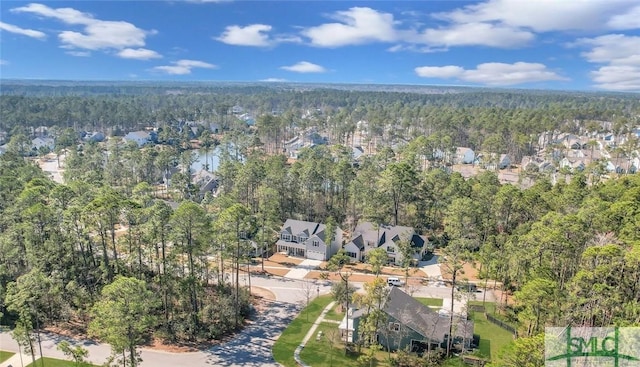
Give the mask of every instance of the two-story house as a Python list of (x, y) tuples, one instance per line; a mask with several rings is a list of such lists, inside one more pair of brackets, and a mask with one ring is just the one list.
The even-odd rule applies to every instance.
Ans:
[(337, 253), (341, 246), (342, 236), (342, 230), (336, 226), (334, 233), (328, 234), (326, 230), (326, 225), (319, 223), (288, 219), (281, 228), (279, 238), (276, 244), (277, 251), (286, 253), (291, 256), (300, 257), (317, 260), (327, 260), (336, 253)]
[(403, 258), (400, 249), (400, 242), (403, 241), (409, 243), (412, 249), (412, 258), (416, 260), (420, 260), (426, 250), (427, 241), (425, 237), (418, 235), (412, 227), (399, 226), (377, 225), (370, 222), (365, 222), (357, 225), (351, 240), (344, 247), (347, 254), (353, 261), (365, 261), (367, 253), (376, 248), (381, 247), (386, 249), (389, 263), (398, 265), (402, 264)]
[[(451, 321), (450, 316), (442, 315), (426, 306), (396, 287), (391, 287), (388, 296), (385, 300), (381, 310), (386, 317), (386, 323), (376, 331), (376, 336), (379, 343), (390, 350), (401, 350), (406, 349), (420, 353), (438, 348), (446, 349)], [(453, 326), (452, 348), (458, 352), (471, 349), (477, 347), (478, 341), (474, 334), (474, 322), (457, 316), (453, 320)], [(339, 329), (342, 340), (347, 340), (351, 342), (357, 342), (361, 335), (359, 329), (363, 320), (367, 317), (366, 309), (349, 311), (349, 317), (345, 317), (339, 325)]]

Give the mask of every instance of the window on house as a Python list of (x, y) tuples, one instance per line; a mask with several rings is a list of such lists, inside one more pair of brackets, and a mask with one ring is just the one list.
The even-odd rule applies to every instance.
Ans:
[(291, 237), (291, 235), (283, 233), (281, 236), (281, 239), (285, 241), (290, 241)]
[(395, 332), (399, 332), (400, 330), (400, 324), (398, 323), (390, 322), (388, 326), (389, 330), (390, 331)]
[(292, 236), (292, 242), (297, 242), (297, 238), (298, 240), (297, 236), (293, 235), (295, 236)]
[(309, 237), (305, 237), (301, 236), (300, 238), (299, 236), (299, 240), (301, 243), (306, 241), (308, 238)]
[(347, 256), (351, 257), (352, 258), (357, 258), (357, 254), (353, 252), (347, 252)]
[(315, 247), (319, 247), (319, 241), (317, 240), (313, 240), (312, 243), (313, 246)]
[(396, 252), (395, 251), (394, 247), (392, 246), (388, 246), (387, 248), (387, 252), (392, 253)]

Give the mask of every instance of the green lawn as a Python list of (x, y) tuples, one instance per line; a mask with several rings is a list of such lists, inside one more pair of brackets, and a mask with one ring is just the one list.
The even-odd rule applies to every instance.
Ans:
[(15, 353), (11, 352), (3, 351), (0, 350), (0, 363), (1, 363), (7, 360), (12, 357)]
[(332, 301), (331, 295), (324, 295), (313, 300), (289, 325), (283, 332), (275, 343), (272, 351), (275, 360), (286, 367), (295, 367), (297, 365), (293, 357), (293, 353), (324, 308)]
[[(340, 339), (340, 337), (337, 324), (323, 322), (317, 329), (313, 337), (307, 343), (300, 356), (303, 362), (314, 367), (330, 367), (334, 366), (339, 367), (356, 367), (362, 365), (357, 361), (358, 355), (345, 355), (344, 344)], [(390, 366), (387, 362), (388, 353), (379, 350), (376, 354), (376, 361), (375, 366), (379, 367)], [(323, 331), (323, 336), (317, 341), (317, 336), (319, 331)], [(365, 352), (364, 348), (361, 352)]]
[[(307, 343), (301, 354), (301, 359), (307, 364), (311, 366), (357, 366), (357, 357), (353, 356), (345, 356), (344, 345), (340, 340), (339, 332), (336, 324), (328, 323), (322, 323), (317, 329), (316, 333)], [(316, 338), (318, 331), (322, 331), (323, 335), (319, 341)]]
[(514, 340), (513, 335), (509, 332), (489, 322), (482, 312), (474, 312), (470, 315), (474, 322), (474, 333), (480, 335), (480, 340), (479, 351), (482, 356), (490, 358), (495, 361), (499, 352), (508, 344)]
[(437, 298), (425, 298), (415, 297), (415, 299), (419, 301), (421, 303), (427, 306), (440, 307), (442, 307), (443, 303), (443, 299)]
[[(67, 360), (63, 360), (44, 357), (44, 367), (76, 367), (75, 362)], [(42, 366), (42, 360), (39, 359), (35, 361), (35, 365), (32, 363), (26, 366), (26, 367), (38, 367)], [(90, 364), (81, 364), (80, 367), (99, 367), (94, 365)]]
[(344, 312), (338, 312), (338, 309), (342, 308), (341, 307), (341, 306), (337, 304), (326, 314), (325, 319), (328, 320), (341, 321), (344, 317)]

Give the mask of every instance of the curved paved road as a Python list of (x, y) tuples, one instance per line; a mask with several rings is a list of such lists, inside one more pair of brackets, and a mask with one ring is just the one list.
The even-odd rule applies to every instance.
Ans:
[[(318, 294), (326, 294), (331, 290), (329, 285), (276, 277), (252, 276), (250, 285), (264, 287), (274, 293), (276, 301), (271, 302), (270, 307), (258, 314), (255, 321), (232, 339), (208, 350), (190, 353), (173, 353), (147, 349), (141, 350), (143, 361), (141, 367), (162, 367), (185, 366), (196, 367), (219, 366), (229, 367), (242, 366), (278, 366), (272, 359), (271, 349), (277, 337), (298, 313), (306, 300), (307, 296), (314, 297)], [(98, 344), (91, 341), (76, 341), (89, 350), (89, 360), (96, 364), (102, 364), (110, 354), (110, 346), (106, 344)], [(51, 357), (65, 359), (64, 355), (56, 349), (56, 343), (66, 338), (55, 335), (43, 335), (43, 355)], [(415, 291), (415, 296), (446, 298), (450, 293), (450, 289), (439, 287), (421, 287)], [(17, 352), (19, 348), (8, 332), (0, 332), (0, 349)], [(353, 283), (358, 288), (362, 288), (362, 283)], [(25, 365), (30, 362), (25, 359)], [(491, 296), (486, 300), (493, 300)], [(243, 277), (242, 282), (247, 282)]]
[[(173, 353), (147, 349), (141, 349), (142, 360), (141, 367), (203, 366), (222, 366), (226, 367), (255, 366), (279, 366), (272, 358), (271, 349), (277, 337), (300, 311), (304, 297), (300, 281), (267, 277), (263, 278), (252, 277), (252, 285), (258, 285), (269, 289), (276, 295), (276, 301), (266, 301), (271, 304), (264, 310), (258, 313), (256, 319), (241, 332), (228, 341), (204, 351), (185, 353)], [(66, 359), (63, 353), (57, 350), (56, 345), (59, 341), (65, 340), (82, 345), (89, 350), (89, 360), (96, 364), (103, 364), (110, 354), (111, 350), (109, 344), (100, 344), (87, 340), (74, 340), (53, 334), (42, 334), (42, 341), (43, 355), (55, 358)], [(19, 348), (9, 332), (0, 332), (0, 349), (14, 352), (18, 352)], [(24, 364), (30, 363), (30, 356)], [(326, 287), (322, 287), (322, 293), (326, 291)]]

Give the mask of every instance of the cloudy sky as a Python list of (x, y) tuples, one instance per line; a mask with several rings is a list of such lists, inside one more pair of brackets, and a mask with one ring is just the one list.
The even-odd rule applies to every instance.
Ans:
[(99, 80), (192, 80), (459, 85), (546, 89), (640, 91), (640, 2), (629, 0), (516, 0), (458, 1), (253, 1), (239, 0), (55, 1), (29, 2), (3, 0), (0, 9), (0, 77), (7, 78)]

